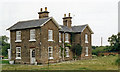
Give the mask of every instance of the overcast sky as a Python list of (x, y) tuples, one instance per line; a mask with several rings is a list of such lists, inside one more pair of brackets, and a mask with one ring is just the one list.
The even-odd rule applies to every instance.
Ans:
[(94, 33), (92, 36), (92, 45), (95, 45), (100, 46), (101, 44), (101, 37), (103, 37), (103, 45), (109, 45), (109, 43), (107, 41), (108, 37), (109, 37), (113, 34), (117, 34), (118, 32), (118, 1), (120, 0), (1, 0), (0, 5), (0, 36), (2, 35), (6, 35), (9, 37), (10, 32), (5, 30), (16, 23), (16, 22), (21, 21), (27, 20), (38, 19), (38, 13), (40, 10), (40, 8), (43, 8), (43, 11), (45, 7), (47, 7), (49, 12), (50, 12), (49, 16), (51, 17), (52, 16), (59, 24), (63, 24), (63, 20), (62, 19), (65, 13), (68, 15), (68, 13), (71, 13), (72, 18), (73, 17), (72, 21), (72, 25), (78, 25), (89, 24), (90, 27)]

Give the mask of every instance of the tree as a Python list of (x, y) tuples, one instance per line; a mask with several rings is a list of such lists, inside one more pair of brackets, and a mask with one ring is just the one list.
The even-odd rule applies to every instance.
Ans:
[(82, 52), (82, 46), (79, 44), (75, 44), (77, 45), (73, 45), (71, 48), (71, 49), (73, 53), (75, 58), (80, 56)]
[(10, 48), (10, 44), (8, 42), (9, 37), (8, 39), (8, 37), (4, 35), (5, 36), (0, 36), (0, 54), (1, 52), (3, 56), (7, 56), (8, 54), (8, 50), (6, 50)]
[(118, 52), (120, 50), (118, 46), (119, 46), (120, 38), (119, 37), (120, 33), (116, 34), (118, 35), (112, 35), (112, 36), (108, 38), (108, 42), (110, 43), (112, 49), (110, 50), (113, 51), (117, 51)]

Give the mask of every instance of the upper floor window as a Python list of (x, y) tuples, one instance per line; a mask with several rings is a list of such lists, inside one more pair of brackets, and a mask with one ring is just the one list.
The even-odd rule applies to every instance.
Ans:
[(59, 33), (59, 42), (61, 42), (61, 33)]
[(51, 47), (48, 47), (48, 57), (49, 59), (53, 59), (53, 47), (49, 46)]
[(36, 41), (35, 38), (35, 29), (31, 29), (30, 32), (30, 40), (28, 41)]
[(69, 57), (69, 47), (65, 47), (66, 49), (65, 48), (66, 56), (67, 57)]
[(16, 31), (16, 41), (14, 42), (21, 42), (21, 31)]
[(16, 59), (21, 59), (21, 47), (16, 47)]
[(68, 43), (69, 43), (69, 38), (68, 33), (65, 33), (65, 42)]
[(88, 43), (88, 36), (89, 35), (85, 34), (85, 43)]
[(88, 56), (88, 47), (86, 47), (85, 52), (85, 56)]
[(53, 41), (53, 30), (48, 30), (48, 41)]

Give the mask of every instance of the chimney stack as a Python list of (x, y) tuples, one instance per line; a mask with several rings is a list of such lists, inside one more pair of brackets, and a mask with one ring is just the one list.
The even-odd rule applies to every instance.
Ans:
[(39, 16), (39, 19), (49, 17), (49, 12), (47, 11), (47, 7), (45, 7), (45, 12), (44, 10), (43, 12), (41, 7), (40, 12), (38, 12)]
[(42, 8), (40, 10), (42, 13)]
[(64, 26), (69, 26), (67, 27), (71, 28), (72, 20), (71, 22), (72, 16), (71, 18), (70, 14), (69, 12), (68, 17), (66, 17), (66, 14), (64, 14), (63, 23)]

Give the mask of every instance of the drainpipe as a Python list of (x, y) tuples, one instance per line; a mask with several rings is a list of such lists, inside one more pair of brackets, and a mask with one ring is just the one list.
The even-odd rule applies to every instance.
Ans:
[(63, 62), (64, 60), (64, 32), (63, 34)]

